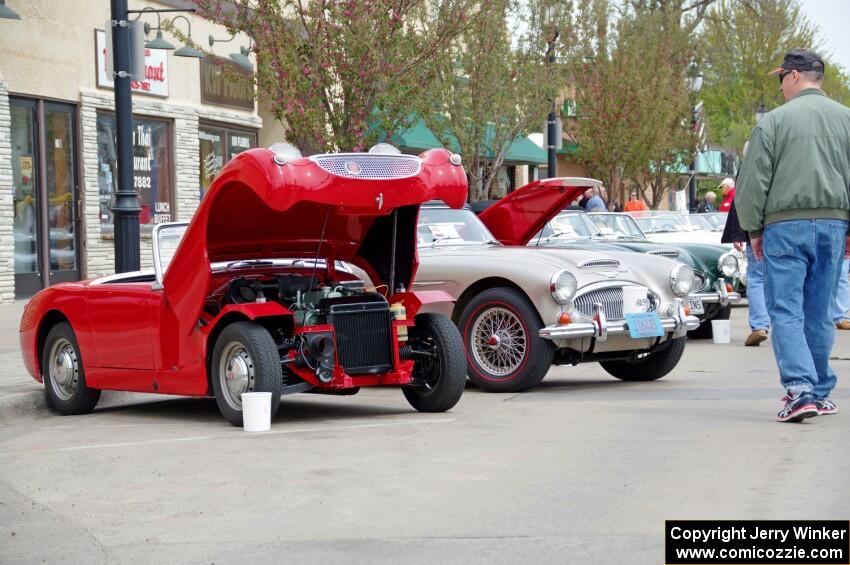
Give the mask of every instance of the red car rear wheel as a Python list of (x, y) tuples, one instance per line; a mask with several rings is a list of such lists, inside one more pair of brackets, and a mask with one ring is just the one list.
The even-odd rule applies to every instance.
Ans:
[(100, 390), (89, 388), (86, 384), (82, 358), (75, 334), (70, 324), (66, 322), (61, 322), (54, 325), (47, 334), (41, 354), (41, 367), (45, 390), (45, 394), (48, 405), (64, 415), (84, 414), (92, 411), (100, 398)]

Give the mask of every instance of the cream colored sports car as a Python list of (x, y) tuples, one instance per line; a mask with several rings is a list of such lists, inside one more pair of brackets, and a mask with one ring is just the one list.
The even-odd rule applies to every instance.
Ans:
[(456, 304), (430, 307), (451, 317), (461, 331), (466, 351), (469, 377), (477, 386), (494, 391), (519, 391), (538, 385), (553, 364), (599, 363), (608, 373), (622, 380), (635, 381), (660, 379), (674, 368), (684, 352), (687, 331), (699, 327), (699, 320), (687, 312), (684, 301), (696, 283), (693, 269), (683, 264), (663, 257), (631, 252), (574, 250), (524, 247), (543, 225), (588, 187), (598, 185), (599, 181), (577, 178), (559, 178), (536, 181), (508, 195), (477, 217), (470, 209), (451, 209), (438, 203), (425, 204), (420, 211), (418, 230), (419, 268), (413, 286), (416, 291), (443, 290), (456, 297)]

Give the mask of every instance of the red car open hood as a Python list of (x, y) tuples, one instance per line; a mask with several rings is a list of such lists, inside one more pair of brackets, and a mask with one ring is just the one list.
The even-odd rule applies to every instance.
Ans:
[(536, 234), (555, 216), (584, 191), (588, 188), (602, 185), (601, 181), (587, 178), (563, 177), (536, 180), (512, 192), (489, 207), (479, 215), (480, 219), (500, 242), (506, 245), (525, 245)]
[(430, 200), (442, 200), (455, 209), (464, 205), (467, 195), (467, 179), (459, 160), (452, 161), (450, 152), (444, 149), (430, 150), (418, 156), (378, 153), (331, 154), (285, 159), (268, 149), (253, 149), (240, 154), (225, 166), (208, 190), (192, 219), (164, 275), (164, 290), (181, 323), (195, 324), (211, 284), (211, 263), (241, 259), (314, 257), (351, 262), (367, 272), (375, 285), (386, 284), (389, 279), (393, 226), (393, 211), (397, 210), (395, 281), (409, 288), (418, 265), (416, 253), (416, 226), (420, 204)]

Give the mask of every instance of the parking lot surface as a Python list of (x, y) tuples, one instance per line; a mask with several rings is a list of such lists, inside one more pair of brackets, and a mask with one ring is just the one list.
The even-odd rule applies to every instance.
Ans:
[(663, 380), (646, 383), (620, 383), (595, 364), (554, 368), (537, 390), (519, 394), (490, 394), (468, 387), (456, 409), (444, 414), (414, 413), (397, 389), (364, 390), (351, 398), (303, 394), (285, 398), (269, 433), (247, 434), (223, 421), (213, 400), (105, 392), (95, 413), (63, 418), (45, 410), (38, 386), (25, 373), (19, 358), (16, 331), (21, 305), (0, 307), (0, 562), (127, 563), (172, 562), (213, 563), (577, 563), (662, 564), (664, 519), (847, 519), (850, 508), (850, 387), (850, 332), (839, 332), (832, 363), (841, 380), (834, 396), (841, 413), (796, 424), (775, 423), (782, 395), (769, 343), (745, 349), (746, 307), (733, 310), (733, 344), (690, 341), (680, 365)]

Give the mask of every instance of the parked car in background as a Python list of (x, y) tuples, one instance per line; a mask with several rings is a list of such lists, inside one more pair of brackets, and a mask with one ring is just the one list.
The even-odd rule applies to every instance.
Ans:
[[(306, 391), (354, 395), (362, 386), (398, 385), (409, 403), (420, 412), (448, 411), (459, 399), (465, 385), (465, 362), (460, 334), (450, 320), (435, 313), (420, 313), (421, 306), (443, 301), (451, 305), (452, 297), (435, 289), (420, 293), (408, 291), (417, 268), (416, 239), (419, 204), (436, 198), (458, 208), (466, 202), (467, 180), (458, 156), (438, 148), (413, 157), (382, 146), (374, 153), (316, 155), (305, 159), (293, 146), (278, 143), (270, 149), (252, 149), (239, 154), (219, 173), (189, 224), (161, 224), (153, 231), (154, 271), (126, 273), (76, 283), (58, 284), (40, 292), (28, 302), (21, 321), (20, 336), (25, 367), (36, 380), (44, 383), (48, 404), (65, 415), (92, 411), (103, 389), (214, 397), (223, 416), (234, 425), (242, 424), (242, 393), (270, 392), (272, 415), (277, 411), (282, 395)], [(347, 263), (366, 273), (374, 286), (369, 288)]]
[(728, 214), (729, 213), (723, 212), (711, 212), (713, 213), (698, 214), (711, 225), (711, 231), (718, 231), (722, 232), (724, 228)]
[(624, 251), (596, 251), (527, 247), (528, 241), (569, 203), (588, 187), (601, 184), (593, 179), (558, 178), (535, 181), (513, 192), (484, 211), (479, 218), (470, 209), (452, 209), (438, 202), (422, 207), (419, 218), (418, 239), (421, 264), (414, 283), (414, 290), (439, 289), (458, 298), (452, 307), (442, 304), (426, 307), (450, 316), (460, 329), (466, 352), (469, 378), (478, 386), (493, 391), (521, 391), (538, 385), (552, 365), (597, 362), (610, 374), (622, 380), (635, 381), (659, 379), (674, 369), (684, 352), (687, 331), (697, 328), (700, 320), (686, 312), (686, 301), (697, 280), (692, 268), (670, 259)]
[(530, 241), (529, 245), (598, 251), (623, 250), (670, 258), (685, 263), (695, 271), (697, 280), (694, 291), (688, 297), (689, 312), (700, 319), (701, 326), (687, 334), (693, 338), (710, 338), (712, 333), (710, 321), (714, 319), (729, 319), (732, 305), (740, 300), (740, 295), (735, 291), (739, 272), (738, 260), (733, 253), (718, 245), (694, 244), (662, 244), (649, 242), (630, 215), (623, 213), (593, 212), (567, 210), (557, 215)]
[(721, 242), (723, 228), (727, 214), (723, 213), (697, 214), (683, 214), (667, 211), (649, 211), (647, 212), (633, 212), (629, 213), (635, 220), (641, 230), (650, 241), (662, 243), (689, 243), (721, 245), (731, 252), (738, 260), (740, 269), (738, 291), (744, 293), (746, 282), (746, 258), (744, 254), (734, 249), (731, 244), (725, 244)]

